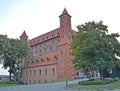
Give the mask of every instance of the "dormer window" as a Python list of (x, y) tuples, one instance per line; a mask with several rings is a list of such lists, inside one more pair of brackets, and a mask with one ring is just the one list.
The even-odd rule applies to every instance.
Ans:
[(58, 59), (58, 57), (56, 56), (54, 56), (54, 61), (57, 61)]
[(44, 60), (45, 59), (41, 58), (41, 62), (44, 62)]
[(46, 61), (50, 61), (50, 57), (49, 59), (47, 56)]

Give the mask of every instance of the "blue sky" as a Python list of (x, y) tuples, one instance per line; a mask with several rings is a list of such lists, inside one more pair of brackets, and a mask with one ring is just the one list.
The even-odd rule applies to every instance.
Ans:
[(45, 33), (59, 27), (59, 16), (62, 12), (65, 7), (67, 7), (66, 8), (71, 16), (72, 16), (72, 28), (77, 31), (76, 27), (75, 26), (82, 24), (89, 21), (95, 21), (97, 22), (101, 20), (103, 21), (105, 25), (108, 25), (108, 29), (110, 33), (112, 32), (116, 32), (120, 33), (120, 11), (120, 0), (0, 0), (0, 34), (5, 34), (9, 36), (7, 37), (14, 38), (19, 38), (19, 37), (22, 33), (25, 30), (29, 37), (29, 39), (30, 39)]

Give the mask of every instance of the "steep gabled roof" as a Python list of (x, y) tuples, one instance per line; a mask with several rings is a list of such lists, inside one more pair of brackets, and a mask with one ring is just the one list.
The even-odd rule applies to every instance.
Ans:
[(59, 16), (65, 15), (66, 14), (70, 16), (66, 8), (65, 7), (61, 15)]
[(20, 37), (28, 37), (25, 31), (24, 29), (24, 31)]

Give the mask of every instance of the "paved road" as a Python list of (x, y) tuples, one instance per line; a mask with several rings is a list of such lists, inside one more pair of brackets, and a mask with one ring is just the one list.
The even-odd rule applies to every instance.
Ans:
[(0, 87), (0, 91), (64, 91), (65, 86), (65, 82), (61, 82), (59, 83), (54, 83), (42, 84), (28, 85), (17, 86), (5, 87)]
[[(71, 89), (67, 89), (65, 86), (65, 82), (60, 82), (58, 83), (52, 83), (42, 84), (28, 85), (12, 86), (8, 87), (0, 87), (0, 91), (92, 91), (90, 90), (83, 90)], [(78, 82), (80, 80), (75, 80), (77, 81), (70, 81), (69, 84), (73, 84)], [(120, 90), (113, 90), (116, 91), (120, 91)], [(111, 90), (106, 90), (109, 91), (113, 91)]]

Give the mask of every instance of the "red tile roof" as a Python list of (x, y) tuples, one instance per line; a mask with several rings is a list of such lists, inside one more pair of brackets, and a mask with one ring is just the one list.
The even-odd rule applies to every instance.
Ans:
[(68, 15), (70, 16), (67, 10), (66, 9), (65, 7), (61, 15), (59, 16), (67, 14)]
[(25, 31), (24, 29), (24, 31), (20, 37), (28, 37)]
[(47, 39), (49, 39), (60, 35), (60, 30), (62, 29), (58, 28), (56, 29), (55, 29), (51, 31), (41, 35), (30, 40), (30, 43), (31, 45), (35, 43), (32, 42), (36, 41), (37, 42), (41, 42)]

